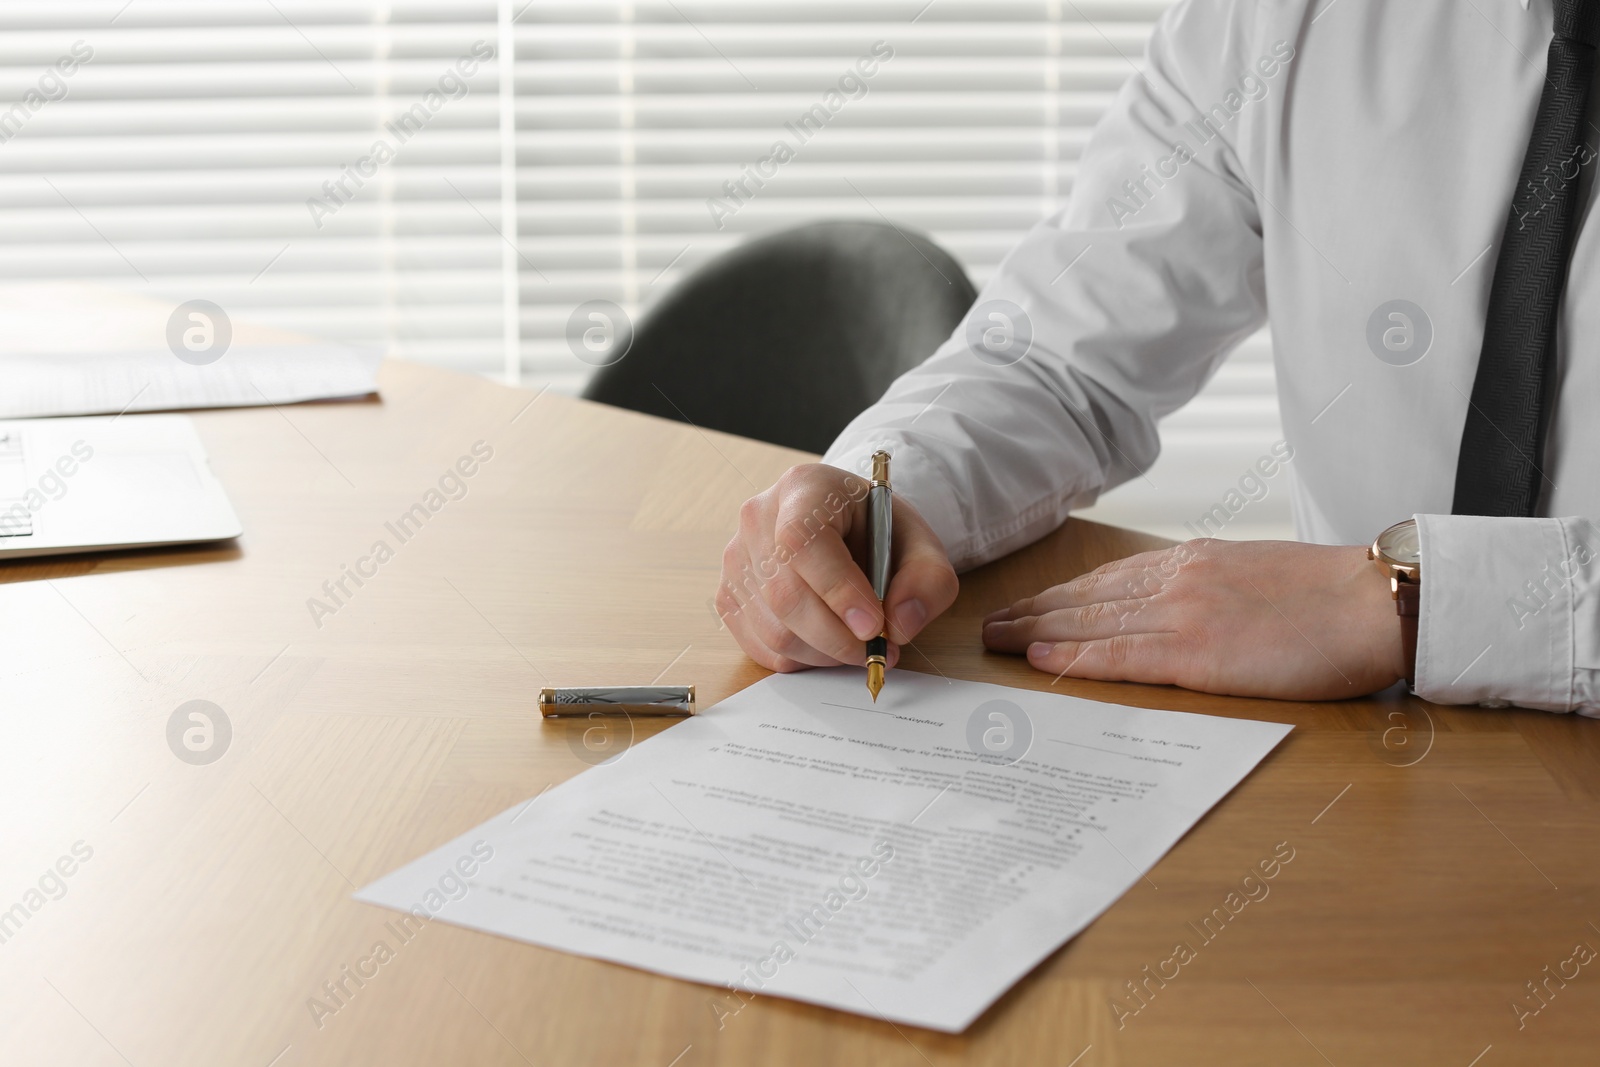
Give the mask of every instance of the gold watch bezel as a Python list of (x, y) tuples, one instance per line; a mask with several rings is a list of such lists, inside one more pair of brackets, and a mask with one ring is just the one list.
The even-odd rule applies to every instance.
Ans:
[[(1401, 581), (1413, 583), (1420, 583), (1421, 562), (1402, 562), (1387, 554), (1380, 546), (1390, 532), (1405, 526), (1416, 527), (1416, 518), (1409, 518), (1393, 524), (1379, 533), (1367, 550), (1367, 558), (1373, 561), (1390, 577), (1392, 585)], [(1398, 597), (1398, 589), (1393, 591)]]

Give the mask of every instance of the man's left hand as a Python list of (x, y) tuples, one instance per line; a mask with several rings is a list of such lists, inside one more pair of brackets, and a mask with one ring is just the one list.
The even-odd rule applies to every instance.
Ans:
[(1330, 547), (1293, 542), (1197, 540), (1119, 560), (990, 615), (983, 622), (984, 645), (997, 652), (1024, 653), (1035, 668), (1058, 676), (1164, 684), (1227, 695), (1312, 700), (1357, 697), (1381, 690), (1407, 675), (1400, 624), (1387, 580), (1360, 547)]

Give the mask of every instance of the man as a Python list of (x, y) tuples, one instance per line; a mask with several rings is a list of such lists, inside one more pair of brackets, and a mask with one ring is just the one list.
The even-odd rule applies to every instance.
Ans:
[[(1120, 561), (1002, 609), (983, 622), (982, 641), (1054, 675), (1179, 685), (1219, 693), (1309, 700), (1364, 695), (1408, 678), (1424, 699), (1600, 713), (1600, 418), (1600, 231), (1583, 223), (1594, 196), (1600, 0), (1282, 0), (1185, 0), (1160, 20), (1141, 73), (1128, 80), (1083, 153), (1069, 207), (1037, 227), (1006, 259), (955, 336), (846, 428), (819, 465), (799, 466), (746, 504), (725, 561), (718, 607), (747, 653), (775, 671), (863, 661), (863, 639), (878, 632), (882, 616), (858, 565), (864, 516), (857, 476), (876, 447), (894, 453), (896, 570), (886, 604), (891, 639), (904, 644), (955, 600), (957, 573), (1030, 543), (1156, 458), (1158, 420), (1192, 398), (1236, 343), (1270, 321), (1286, 440), (1293, 450), (1295, 524), (1305, 543), (1200, 541)], [(1369, 561), (1365, 548), (1387, 526), (1415, 516), (1415, 571)]]

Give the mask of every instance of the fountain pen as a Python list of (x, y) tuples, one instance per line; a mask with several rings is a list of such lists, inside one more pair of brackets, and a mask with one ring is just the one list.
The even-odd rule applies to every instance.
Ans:
[[(871, 486), (867, 499), (868, 507), (867, 549), (869, 561), (869, 573), (874, 593), (883, 608), (889, 586), (892, 537), (892, 504), (889, 477), (890, 453), (879, 449), (872, 455), (873, 467)], [(866, 642), (867, 685), (874, 703), (884, 685), (888, 646), (886, 609), (884, 609), (884, 627), (882, 632)]]

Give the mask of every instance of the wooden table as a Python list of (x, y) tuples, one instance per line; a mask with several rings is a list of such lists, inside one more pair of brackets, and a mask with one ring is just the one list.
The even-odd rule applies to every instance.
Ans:
[[(1294, 723), (1294, 733), (1109, 912), (1020, 983), (963, 1036), (946, 1036), (782, 1000), (760, 999), (719, 1024), (715, 990), (435, 923), (420, 932), (328, 1016), (307, 1003), (386, 938), (389, 912), (350, 900), (352, 889), (589, 766), (579, 724), (543, 722), (533, 710), (538, 686), (596, 680), (695, 682), (707, 704), (758, 680), (710, 608), (720, 553), (741, 502), (801, 454), (590, 404), (402, 364), (387, 366), (381, 401), (199, 413), (195, 419), (248, 532), (239, 545), (0, 564), (4, 736), (0, 751), (0, 905), (14, 916), (0, 953), (0, 1064), (12, 1065), (599, 1064), (694, 1067), (707, 1064), (1447, 1064), (1455, 1067), (1594, 1062), (1600, 1030), (1600, 959), (1585, 966), (1520, 1023), (1511, 1005), (1586, 944), (1600, 950), (1600, 722), (1529, 712), (1442, 709), (1399, 695), (1327, 705), (1212, 698), (1175, 689), (1063, 681), (1057, 689), (1098, 700)], [(1044, 689), (1051, 679), (981, 649), (976, 619), (994, 607), (1156, 540), (1075, 521), (1041, 543), (965, 577), (957, 607), (931, 627), (906, 665), (966, 678)], [(1192, 928), (1285, 841), (1295, 858), (1208, 944)], [(480, 441), (491, 457), (402, 542), (390, 528)], [(169, 743), (169, 720), (194, 699), (222, 709), (232, 739), (192, 737), (200, 752)], [(1135, 1001), (1125, 985), (1168, 960), (1179, 940), (1198, 947), (1176, 976)]]

